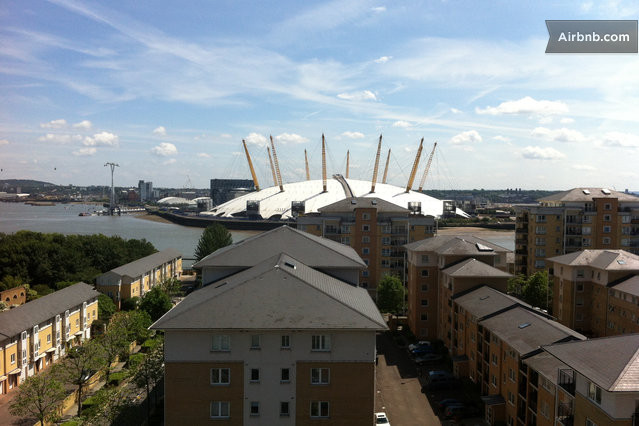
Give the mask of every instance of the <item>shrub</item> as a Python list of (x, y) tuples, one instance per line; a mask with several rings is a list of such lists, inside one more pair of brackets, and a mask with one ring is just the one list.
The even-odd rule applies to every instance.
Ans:
[(128, 362), (128, 367), (133, 370), (135, 369), (144, 361), (145, 355), (141, 353), (135, 353), (137, 354), (130, 355)]
[(122, 371), (114, 373), (110, 374), (108, 385), (113, 386), (118, 386), (122, 381), (123, 380), (128, 377), (128, 371)]

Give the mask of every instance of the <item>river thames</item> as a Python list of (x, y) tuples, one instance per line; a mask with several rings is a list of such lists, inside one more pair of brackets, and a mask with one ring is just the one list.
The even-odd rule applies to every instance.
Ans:
[[(77, 234), (81, 235), (100, 234), (108, 236), (119, 236), (126, 239), (145, 239), (150, 242), (159, 250), (173, 248), (181, 252), (186, 260), (192, 257), (204, 228), (189, 227), (155, 220), (144, 219), (144, 215), (100, 216), (79, 216), (80, 213), (91, 212), (102, 207), (94, 204), (57, 204), (53, 206), (34, 206), (21, 203), (0, 202), (0, 233), (14, 233), (21, 230), (27, 230), (46, 233)], [(438, 235), (455, 234), (472, 234), (511, 250), (514, 250), (514, 231), (496, 231), (477, 228), (446, 228), (439, 231)], [(261, 231), (231, 231), (233, 239), (236, 242)], [(185, 261), (185, 265), (190, 265), (191, 261)]]

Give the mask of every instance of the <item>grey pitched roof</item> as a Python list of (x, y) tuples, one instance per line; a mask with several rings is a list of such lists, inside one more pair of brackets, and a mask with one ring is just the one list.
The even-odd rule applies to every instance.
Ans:
[(574, 188), (569, 190), (560, 192), (538, 199), (538, 201), (543, 202), (591, 202), (595, 198), (617, 198), (621, 201), (630, 201), (639, 202), (639, 197), (614, 190), (609, 190), (609, 195), (602, 191), (606, 188)]
[(566, 327), (555, 321), (550, 320), (543, 317), (522, 307), (516, 307), (491, 317), (480, 322), (480, 324), (503, 340), (520, 354), (524, 355), (538, 349), (543, 346), (558, 342), (567, 338), (586, 339), (586, 337)]
[(493, 267), (473, 258), (470, 258), (455, 264), (454, 265), (442, 270), (443, 273), (453, 277), (491, 277), (495, 278), (506, 277), (511, 277), (512, 275), (506, 272)]
[(487, 256), (510, 252), (510, 250), (480, 238), (470, 235), (440, 235), (404, 245), (409, 251), (433, 251), (441, 255), (457, 255), (480, 256)]
[(558, 384), (558, 375), (559, 369), (565, 369), (569, 367), (548, 352), (541, 352), (524, 360), (524, 363), (528, 365), (528, 366), (544, 376), (555, 384)]
[(611, 287), (614, 289), (636, 296), (639, 296), (639, 275), (636, 275), (617, 284)]
[(469, 292), (453, 297), (456, 303), (477, 318), (481, 319), (486, 316), (514, 306), (525, 306), (530, 308), (531, 306), (524, 302), (514, 297), (501, 292), (488, 286), (481, 286)]
[(592, 250), (583, 250), (563, 255), (550, 258), (548, 260), (558, 264), (572, 266), (588, 266), (599, 269), (608, 270), (639, 270), (639, 256), (629, 252), (619, 249), (615, 250), (607, 249), (596, 249)]
[(12, 309), (0, 313), (0, 336), (4, 338), (13, 336), (55, 316), (92, 298), (97, 297), (101, 294), (94, 290), (93, 286), (80, 282)]
[(253, 236), (236, 243), (217, 250), (193, 265), (195, 269), (210, 266), (238, 267), (251, 267), (278, 253), (290, 253), (306, 265), (316, 268), (330, 267), (335, 268), (352, 268), (365, 269), (366, 265), (352, 247), (324, 238), (315, 236), (286, 226), (278, 228)]
[(585, 341), (557, 344), (544, 347), (545, 350), (570, 367), (607, 391), (630, 391), (635, 392), (639, 391), (639, 334), (628, 334), (616, 336), (593, 339)]
[(365, 289), (352, 286), (316, 270), (285, 254), (279, 254), (268, 259), (251, 268), (219, 281), (192, 293), (151, 326), (155, 329), (254, 329), (258, 330), (277, 329), (300, 329), (385, 330), (386, 326), (382, 316)]
[(174, 249), (169, 248), (150, 255), (129, 263), (113, 269), (109, 272), (115, 273), (122, 276), (128, 276), (134, 278), (143, 274), (162, 264), (178, 257), (182, 257), (181, 253)]
[(402, 213), (406, 215), (410, 212), (405, 208), (379, 198), (371, 197), (354, 197), (352, 198), (346, 198), (318, 209), (319, 212), (324, 213), (328, 213), (332, 212), (334, 213), (351, 212), (358, 208), (376, 208), (379, 213)]

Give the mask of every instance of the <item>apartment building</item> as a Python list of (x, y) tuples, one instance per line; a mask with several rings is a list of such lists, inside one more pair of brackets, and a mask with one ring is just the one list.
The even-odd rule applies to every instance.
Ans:
[(78, 283), (4, 312), (0, 312), (0, 398), (22, 383), (27, 378), (46, 368), (64, 354), (68, 345), (75, 345), (90, 337), (91, 323), (97, 319), (98, 311), (97, 297), (99, 293), (86, 283)]
[(632, 426), (639, 422), (639, 381), (636, 374), (639, 369), (639, 334), (622, 335), (550, 345), (543, 348), (545, 352), (553, 356), (558, 364), (556, 372), (557, 384), (553, 388), (552, 383), (547, 383), (548, 387), (553, 389), (556, 409), (555, 416), (556, 425), (580, 425), (595, 426), (599, 425)]
[(182, 254), (173, 249), (166, 249), (113, 269), (97, 277), (96, 282), (96, 289), (110, 297), (119, 308), (122, 301), (134, 297), (142, 297), (154, 286), (169, 278), (179, 278), (182, 273)]
[(18, 306), (26, 303), (26, 296), (27, 292), (24, 286), (20, 286), (12, 288), (6, 290), (0, 291), (0, 302), (3, 302), (7, 308), (14, 306)]
[(418, 205), (412, 211), (381, 199), (370, 197), (354, 197), (345, 199), (318, 209), (319, 213), (300, 216), (297, 220), (297, 229), (351, 246), (367, 265), (366, 269), (360, 272), (360, 286), (369, 289), (371, 295), (375, 298), (377, 283), (386, 275), (395, 275), (405, 280), (405, 244), (434, 236), (436, 232), (435, 217), (420, 215)]
[(234, 425), (371, 425), (374, 410), (375, 380), (376, 333), (387, 329), (383, 319), (366, 290), (340, 280), (304, 263), (291, 255), (280, 253), (195, 291), (150, 327), (165, 331), (165, 420), (167, 425), (216, 423)]
[(553, 313), (559, 322), (589, 336), (598, 337), (629, 333), (639, 332), (639, 255), (622, 250), (600, 250), (584, 250), (548, 259), (553, 283)]
[(252, 267), (275, 254), (284, 252), (293, 255), (306, 265), (354, 286), (358, 286), (360, 273), (367, 266), (351, 247), (286, 226), (281, 227), (258, 234), (217, 250), (193, 265), (194, 268), (201, 270), (203, 287), (207, 285)]
[(547, 258), (586, 249), (620, 249), (639, 254), (639, 197), (629, 194), (603, 188), (575, 188), (540, 199), (538, 204), (514, 206), (517, 212), (516, 225), (516, 250), (515, 265), (516, 273), (530, 275), (541, 270), (548, 269)]
[(483, 284), (491, 285), (505, 292), (508, 278), (506, 258), (509, 250), (482, 239), (468, 235), (461, 236), (447, 235), (428, 238), (405, 245), (407, 256), (407, 314), (409, 327), (419, 339), (445, 338), (448, 333), (442, 331), (441, 324), (448, 324), (448, 317), (450, 309), (449, 300), (454, 294), (463, 292), (469, 288)]

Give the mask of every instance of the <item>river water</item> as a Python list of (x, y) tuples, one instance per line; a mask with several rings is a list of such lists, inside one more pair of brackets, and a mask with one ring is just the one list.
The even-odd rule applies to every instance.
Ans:
[[(21, 203), (0, 202), (0, 233), (14, 233), (21, 230), (28, 230), (46, 233), (77, 234), (81, 235), (102, 234), (109, 236), (119, 236), (126, 239), (147, 239), (159, 250), (173, 248), (181, 252), (185, 259), (192, 258), (203, 228), (191, 227), (145, 219), (136, 215), (108, 216), (79, 216), (80, 213), (101, 210), (101, 206), (89, 204), (57, 204), (53, 206), (34, 206)], [(497, 231), (478, 228), (445, 228), (439, 230), (438, 234), (472, 234), (511, 250), (514, 249), (514, 231)], [(235, 243), (260, 231), (231, 231)], [(190, 261), (185, 260), (185, 266), (190, 265)]]

